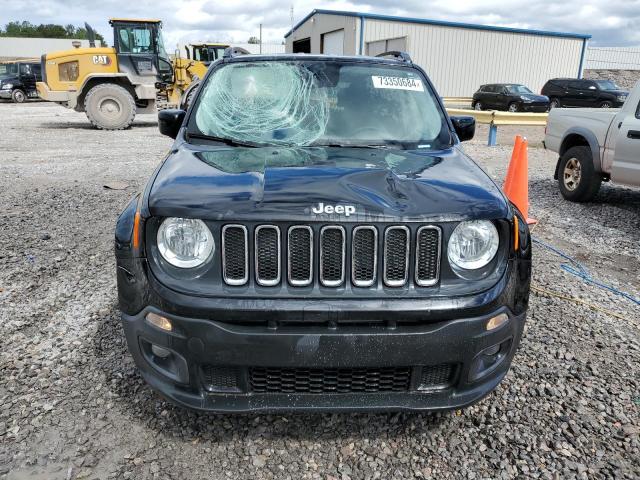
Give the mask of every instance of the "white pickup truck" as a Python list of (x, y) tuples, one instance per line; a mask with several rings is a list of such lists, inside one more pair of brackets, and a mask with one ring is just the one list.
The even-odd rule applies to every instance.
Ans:
[(550, 110), (544, 143), (546, 148), (559, 154), (554, 177), (558, 182), (560, 191), (566, 199), (578, 202), (590, 201), (597, 193), (602, 181), (610, 181), (631, 186), (640, 186), (640, 82), (638, 82), (621, 109), (612, 109), (608, 110), (589, 108), (566, 109), (562, 108)]

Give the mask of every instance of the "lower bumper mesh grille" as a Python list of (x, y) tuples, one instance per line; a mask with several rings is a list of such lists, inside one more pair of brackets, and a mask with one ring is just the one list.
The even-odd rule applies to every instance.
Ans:
[(342, 393), (365, 392), (398, 392), (407, 391), (410, 385), (411, 367), (371, 368), (317, 369), (287, 368), (250, 368), (250, 383), (253, 391), (259, 393)]

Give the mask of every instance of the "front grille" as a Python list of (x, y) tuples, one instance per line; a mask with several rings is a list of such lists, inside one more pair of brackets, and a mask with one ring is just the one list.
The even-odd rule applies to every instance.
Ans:
[(248, 279), (248, 249), (247, 228), (242, 225), (225, 225), (222, 230), (222, 243), (223, 277), (226, 283), (230, 285), (242, 285), (246, 283)]
[(354, 285), (360, 287), (367, 287), (375, 284), (377, 265), (377, 231), (375, 227), (365, 226), (355, 227), (353, 232), (352, 245), (352, 280)]
[(307, 226), (294, 226), (289, 229), (288, 240), (288, 256), (287, 254), (289, 283), (294, 286), (306, 286), (311, 284), (313, 280), (313, 230)]
[(384, 282), (387, 286), (394, 287), (401, 286), (406, 283), (408, 274), (409, 246), (409, 230), (407, 227), (399, 226), (397, 227), (389, 227), (385, 232), (384, 261)]
[(260, 393), (351, 393), (365, 392), (369, 393), (382, 392), (401, 392), (409, 390), (411, 375), (411, 367), (365, 368), (327, 368), (319, 369), (254, 367), (249, 369), (250, 385), (253, 392)]
[(339, 286), (344, 282), (345, 260), (345, 232), (343, 228), (338, 226), (328, 226), (322, 228), (320, 235), (320, 281), (324, 286), (331, 287), (335, 287)]
[(280, 267), (281, 263), (280, 250), (280, 231), (278, 227), (274, 226), (264, 226), (258, 226), (255, 230), (255, 261), (256, 281), (259, 285), (266, 286), (270, 286), (277, 285), (280, 281)]
[[(303, 287), (318, 284), (330, 288), (344, 287), (349, 281), (353, 287), (364, 288), (376, 286), (381, 276), (385, 287), (395, 288), (406, 287), (410, 282), (410, 271), (414, 285), (418, 287), (431, 287), (439, 282), (442, 245), (442, 234), (439, 226), (423, 225), (411, 229), (406, 226), (394, 225), (386, 227), (374, 225), (356, 225), (350, 231), (339, 225), (314, 226), (304, 225), (294, 225), (285, 230), (275, 225), (258, 225), (250, 231), (246, 226), (231, 224), (222, 227), (222, 273), (225, 283), (233, 286), (246, 285), (251, 277), (257, 285), (268, 287), (280, 285), (282, 281), (282, 269), (286, 268), (285, 282), (294, 287)], [(250, 251), (253, 258), (249, 263)]]
[(437, 283), (439, 275), (439, 265), (441, 242), (440, 235), (440, 229), (432, 226), (426, 226), (420, 228), (417, 233), (416, 250), (415, 279), (417, 285), (422, 286), (431, 286)]

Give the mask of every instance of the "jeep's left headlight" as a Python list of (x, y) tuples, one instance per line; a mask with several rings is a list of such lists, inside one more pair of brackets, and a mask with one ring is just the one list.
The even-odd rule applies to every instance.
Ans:
[(214, 250), (214, 240), (210, 230), (202, 220), (170, 217), (165, 219), (160, 226), (157, 235), (157, 246), (163, 258), (172, 265), (181, 268), (193, 268), (204, 264), (210, 257)]
[(9, 83), (2, 83), (0, 89), (6, 90), (7, 89), (11, 89), (13, 88), (13, 84)]
[(499, 244), (499, 235), (497, 230), (492, 222), (484, 220), (471, 221), (461, 222), (454, 230), (449, 240), (448, 247), (448, 259), (454, 265), (462, 269), (469, 270), (473, 270), (481, 268), (489, 264), (496, 254)]

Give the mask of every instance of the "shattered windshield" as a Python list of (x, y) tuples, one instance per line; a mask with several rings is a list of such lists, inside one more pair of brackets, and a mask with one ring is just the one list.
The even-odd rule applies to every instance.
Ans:
[(450, 145), (451, 139), (446, 120), (433, 92), (418, 71), (412, 68), (333, 61), (280, 62), (239, 62), (223, 66), (212, 73), (204, 87), (190, 122), (188, 134), (212, 137), (257, 146), (394, 146), (398, 148), (442, 149)]

